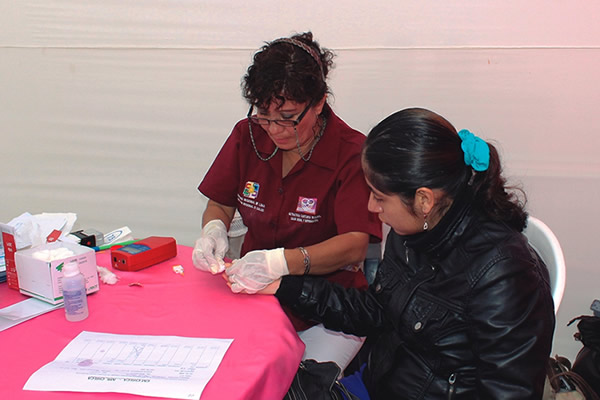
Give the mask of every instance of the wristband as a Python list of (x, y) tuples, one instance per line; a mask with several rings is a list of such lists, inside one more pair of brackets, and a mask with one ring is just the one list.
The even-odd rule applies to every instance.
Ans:
[(303, 261), (305, 269), (304, 271), (304, 275), (306, 275), (309, 273), (311, 265), (310, 257), (307, 251), (304, 247), (298, 247), (298, 248), (301, 252), (303, 256)]

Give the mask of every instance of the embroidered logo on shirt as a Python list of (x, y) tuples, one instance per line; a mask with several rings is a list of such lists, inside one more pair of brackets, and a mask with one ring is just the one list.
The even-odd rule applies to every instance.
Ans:
[(243, 191), (243, 193), (244, 197), (252, 199), (256, 199), (258, 195), (260, 186), (259, 183), (253, 182), (248, 180)]
[(310, 214), (314, 215), (316, 212), (317, 203), (317, 199), (315, 198), (308, 198), (300, 196), (299, 195), (297, 207), (296, 211), (299, 212)]

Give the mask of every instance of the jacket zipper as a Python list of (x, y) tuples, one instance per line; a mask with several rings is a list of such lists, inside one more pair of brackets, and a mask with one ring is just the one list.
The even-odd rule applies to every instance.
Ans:
[(453, 399), (456, 387), (455, 388), (456, 380), (456, 373), (452, 373), (449, 377), (448, 380), (448, 395), (447, 399), (450, 400), (452, 400)]

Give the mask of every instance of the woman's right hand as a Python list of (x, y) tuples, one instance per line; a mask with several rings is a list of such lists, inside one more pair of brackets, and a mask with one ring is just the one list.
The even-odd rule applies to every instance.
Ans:
[(202, 230), (200, 238), (196, 241), (192, 256), (193, 263), (196, 268), (205, 271), (209, 271), (214, 274), (224, 271), (225, 267), (223, 258), (229, 247), (228, 240), (227, 230), (224, 223), (219, 218), (208, 222)]

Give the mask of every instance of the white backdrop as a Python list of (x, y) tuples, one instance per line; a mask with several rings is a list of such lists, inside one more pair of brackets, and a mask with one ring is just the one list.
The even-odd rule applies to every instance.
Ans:
[(573, 316), (588, 314), (591, 301), (600, 297), (595, 257), (600, 189), (600, 161), (596, 154), (599, 145), (600, 105), (600, 3), (586, 0), (565, 2), (527, 1), (458, 0), (453, 2), (396, 0), (375, 2), (306, 0), (302, 1), (160, 0), (92, 0), (77, 2), (62, 0), (0, 0), (0, 221), (5, 222), (24, 212), (76, 212), (79, 227), (108, 231), (127, 224), (138, 238), (151, 235), (174, 236), (180, 244), (192, 245), (200, 230), (200, 217), (206, 201), (195, 190), (233, 125), (248, 110), (239, 92), (240, 80), (255, 50), (268, 40), (311, 29), (321, 44), (338, 53), (330, 82), (335, 96), (329, 100), (337, 113), (355, 128), (366, 132), (387, 114), (409, 106), (422, 106), (443, 114), (459, 129), (466, 128), (499, 144), (511, 182), (523, 184), (529, 196), (529, 211), (552, 227), (564, 247), (568, 271), (566, 294), (559, 312), (554, 352), (573, 359), (580, 346), (571, 336), (576, 329), (565, 325)]

